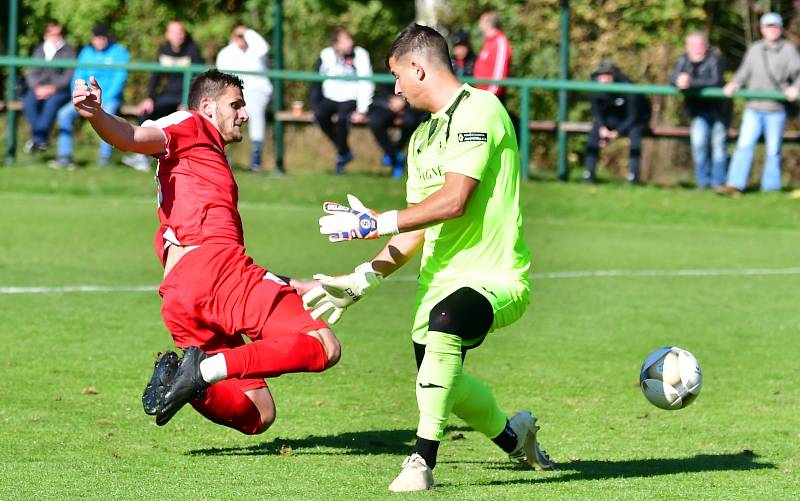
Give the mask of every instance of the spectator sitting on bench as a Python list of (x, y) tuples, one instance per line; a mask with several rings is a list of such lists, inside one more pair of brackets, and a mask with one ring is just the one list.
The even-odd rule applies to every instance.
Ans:
[[(156, 120), (177, 111), (181, 105), (183, 96), (183, 85), (184, 77), (182, 72), (167, 73), (157, 72), (151, 76), (148, 86), (148, 97), (138, 104), (138, 122), (142, 123), (148, 120)], [(204, 62), (199, 48), (188, 33), (182, 21), (172, 20), (167, 23), (165, 34), (165, 42), (160, 45), (157, 55), (158, 62), (161, 66), (182, 68), (195, 64), (200, 64)], [(148, 156), (138, 154), (124, 156), (121, 162), (137, 170), (146, 172), (150, 172), (150, 160)]]
[[(129, 62), (129, 53), (124, 47), (114, 42), (105, 23), (96, 23), (93, 29), (90, 43), (81, 50), (78, 56), (78, 61), (82, 65), (75, 70), (74, 79), (89, 80), (89, 76), (93, 75), (97, 80), (103, 82), (103, 109), (109, 113), (116, 113), (122, 102), (122, 95), (128, 73), (126, 69), (92, 67), (91, 64), (125, 64)], [(78, 113), (71, 101), (63, 105), (58, 112), (58, 147), (57, 158), (48, 164), (54, 168), (74, 168), (73, 159), (73, 130), (75, 121), (78, 117)], [(108, 165), (112, 152), (112, 146), (101, 140), (97, 163), (101, 166)]]
[[(344, 174), (345, 165), (354, 158), (348, 144), (348, 135), (351, 123), (366, 123), (368, 110), (374, 93), (374, 83), (368, 80), (355, 81), (351, 80), (329, 79), (311, 86), (310, 102), (316, 120), (323, 132), (335, 146), (337, 151), (335, 166), (335, 174)], [(331, 76), (372, 76), (372, 67), (368, 52), (364, 49), (354, 45), (352, 37), (345, 28), (339, 27), (333, 31), (330, 38), (331, 46), (323, 49), (313, 68), (322, 75)], [(333, 122), (333, 115), (337, 115), (337, 123)]]
[[(596, 168), (600, 148), (604, 147), (612, 140), (625, 135), (630, 139), (628, 184), (635, 184), (639, 182), (642, 138), (647, 128), (651, 115), (651, 106), (648, 98), (640, 94), (627, 94), (600, 92), (592, 92), (590, 96), (593, 121), (588, 137), (583, 182), (595, 182)], [(594, 81), (605, 84), (616, 82), (631, 83), (630, 79), (618, 68), (609, 61), (603, 60), (592, 75)]]
[[(31, 128), (31, 139), (24, 145), (24, 152), (29, 153), (46, 150), (49, 146), (48, 136), (59, 108), (70, 100), (70, 85), (72, 78), (73, 70), (68, 68), (36, 67), (28, 70), (25, 76), (28, 90), (23, 99), (23, 112)], [(67, 59), (71, 60), (75, 58), (75, 49), (64, 40), (64, 27), (56, 21), (47, 22), (44, 34), (44, 42), (35, 48), (32, 54), (32, 58), (50, 61), (56, 59)]]
[[(402, 150), (419, 124), (423, 122), (428, 114), (411, 108), (405, 98), (395, 95), (393, 85), (379, 86), (377, 95), (369, 109), (368, 115), (369, 125), (376, 140), (384, 152), (383, 164), (392, 168), (392, 177), (398, 179), (403, 176), (405, 159)], [(388, 130), (394, 123), (399, 118), (401, 133), (399, 141), (395, 142), (389, 137)]]

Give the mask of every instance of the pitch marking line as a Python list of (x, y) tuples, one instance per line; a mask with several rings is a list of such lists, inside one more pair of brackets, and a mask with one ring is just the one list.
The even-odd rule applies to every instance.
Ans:
[[(745, 276), (796, 275), (800, 274), (800, 266), (790, 268), (720, 269), (646, 270), (607, 270), (551, 272), (535, 273), (531, 275), (533, 280), (557, 280), (561, 279), (651, 277), (705, 277), (728, 276)], [(158, 290), (158, 285), (128, 286), (113, 286), (76, 285), (72, 286), (34, 287), (0, 287), (0, 294), (46, 294), (50, 293), (137, 292), (153, 292)], [(405, 275), (391, 278), (394, 280), (407, 282), (416, 281), (417, 277), (409, 275)]]

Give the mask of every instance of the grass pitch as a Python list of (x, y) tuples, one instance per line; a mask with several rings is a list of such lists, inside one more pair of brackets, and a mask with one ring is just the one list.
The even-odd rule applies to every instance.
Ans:
[[(437, 490), (413, 496), (443, 499), (790, 499), (798, 496), (800, 430), (798, 306), (800, 203), (784, 194), (749, 195), (739, 200), (720, 199), (706, 192), (533, 182), (523, 185), (527, 237), (535, 257), (533, 304), (521, 322), (494, 334), (466, 359), (466, 369), (487, 382), (507, 412), (529, 407), (541, 419), (541, 444), (560, 465), (557, 473), (516, 470), (498, 448), (455, 418), (435, 471)], [(0, 499), (383, 499), (413, 439), (416, 423), (415, 370), (409, 336), (415, 272), (411, 264), (343, 317), (336, 330), (343, 343), (342, 363), (322, 375), (289, 375), (269, 381), (278, 406), (278, 421), (263, 435), (249, 437), (210, 423), (188, 408), (162, 429), (143, 413), (139, 399), (157, 351), (173, 346), (159, 316), (159, 268), (150, 243), (156, 224), (153, 179), (121, 168), (54, 172), (37, 164), (0, 170)], [(316, 232), (320, 202), (353, 193), (378, 211), (403, 205), (403, 186), (378, 175), (298, 175), (277, 179), (238, 173), (247, 247), (258, 263), (281, 273), (307, 277), (315, 272), (344, 273), (377, 251), (377, 242), (330, 244)], [(675, 413), (649, 406), (637, 386), (639, 366), (647, 352), (672, 343), (695, 353), (706, 375), (702, 394), (692, 406)], [(108, 286), (103, 292), (56, 292), (68, 286)]]

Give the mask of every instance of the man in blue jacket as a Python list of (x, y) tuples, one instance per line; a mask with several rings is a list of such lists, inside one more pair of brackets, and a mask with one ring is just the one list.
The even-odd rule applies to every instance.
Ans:
[[(94, 76), (97, 80), (103, 82), (103, 109), (110, 114), (115, 114), (121, 105), (123, 89), (127, 79), (127, 70), (123, 69), (111, 68), (91, 67), (92, 64), (124, 64), (129, 62), (129, 53), (125, 48), (113, 41), (108, 28), (104, 23), (97, 23), (92, 30), (92, 36), (90, 44), (83, 48), (79, 54), (78, 61), (82, 65), (75, 70), (73, 82), (78, 79), (88, 81), (90, 76)], [(49, 164), (54, 168), (74, 168), (73, 159), (73, 127), (78, 114), (70, 101), (58, 111), (58, 146), (57, 159)], [(97, 163), (101, 166), (108, 165), (112, 151), (111, 145), (101, 141)]]

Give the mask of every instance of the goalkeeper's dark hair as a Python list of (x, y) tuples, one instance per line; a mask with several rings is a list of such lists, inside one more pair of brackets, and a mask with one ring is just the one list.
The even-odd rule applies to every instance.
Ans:
[(442, 35), (432, 28), (416, 24), (411, 24), (401, 31), (398, 35), (390, 48), (385, 60), (385, 64), (388, 69), (390, 58), (394, 57), (396, 60), (409, 53), (413, 53), (424, 55), (433, 63), (447, 69), (452, 73), (452, 69), (449, 51), (446, 39)]
[(191, 81), (188, 99), (188, 108), (192, 110), (198, 110), (200, 103), (203, 98), (215, 99), (224, 92), (226, 87), (237, 87), (243, 90), (243, 82), (238, 76), (221, 72), (215, 68), (198, 75)]

